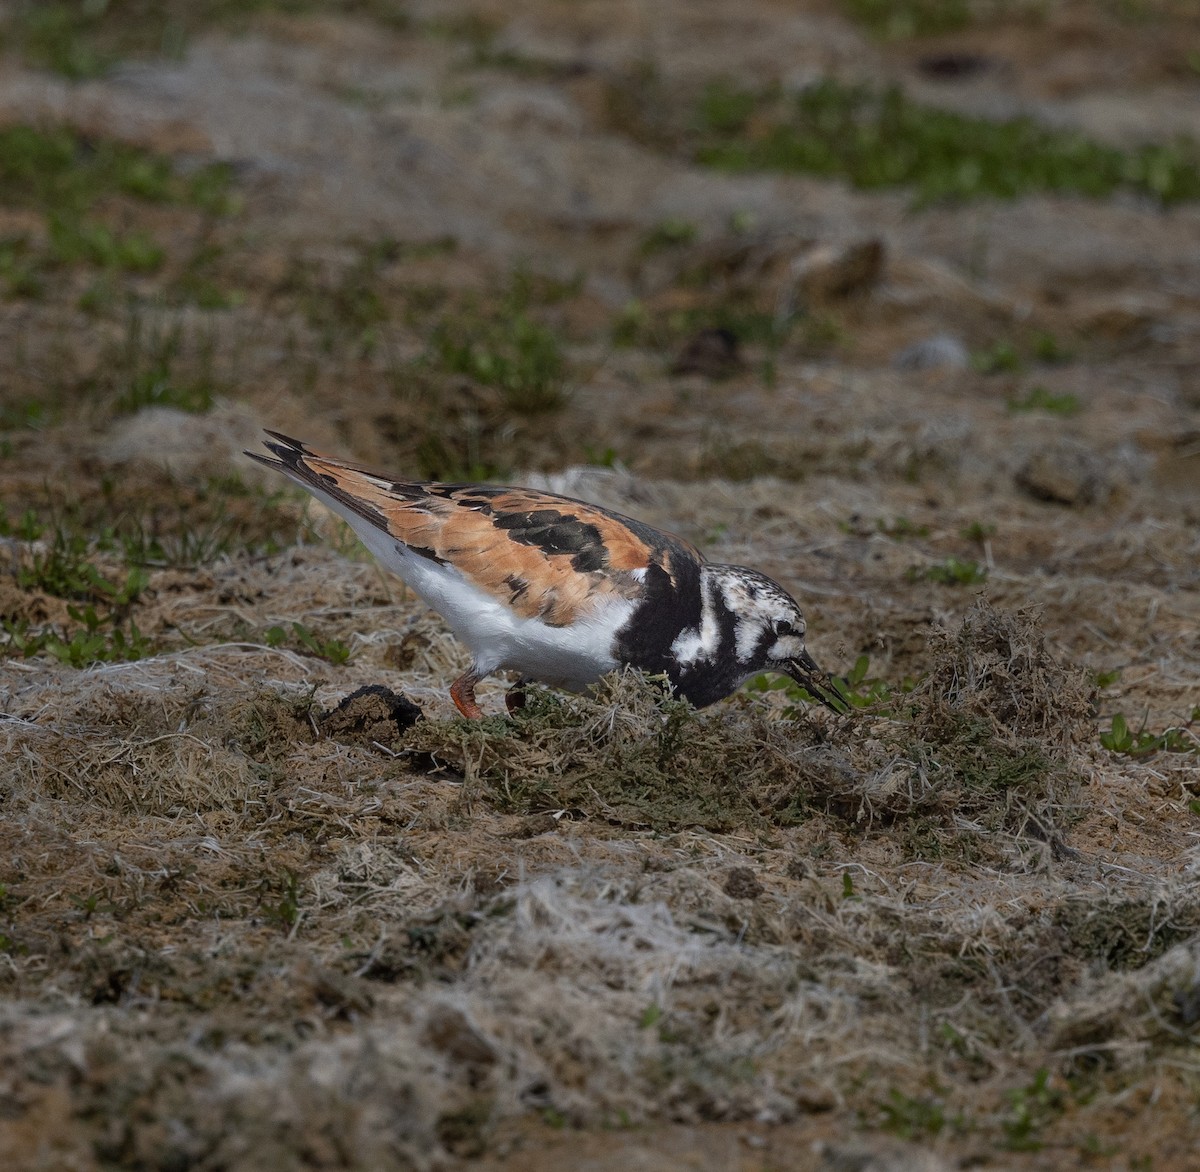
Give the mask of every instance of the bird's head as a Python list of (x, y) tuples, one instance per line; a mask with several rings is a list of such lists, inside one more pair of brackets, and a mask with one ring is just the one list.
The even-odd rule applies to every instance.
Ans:
[(805, 646), (806, 622), (798, 604), (782, 587), (761, 573), (742, 567), (721, 567), (720, 589), (728, 612), (733, 618), (732, 640), (742, 679), (761, 672), (777, 672), (791, 677), (815, 699), (833, 711), (844, 712), (847, 704), (833, 687), (829, 675), (820, 668)]

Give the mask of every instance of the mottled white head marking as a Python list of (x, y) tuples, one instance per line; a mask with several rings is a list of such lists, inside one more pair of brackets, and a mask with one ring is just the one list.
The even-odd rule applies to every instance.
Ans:
[(739, 662), (785, 661), (802, 652), (804, 648), (805, 621), (795, 601), (772, 580), (754, 571), (741, 567), (722, 567), (726, 572), (719, 577), (720, 589), (727, 608), (735, 616), (734, 637), (734, 650)]

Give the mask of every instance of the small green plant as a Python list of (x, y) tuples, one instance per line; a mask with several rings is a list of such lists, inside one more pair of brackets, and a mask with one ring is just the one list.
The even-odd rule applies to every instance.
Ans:
[[(1200, 198), (1200, 160), (1194, 143), (1154, 144), (1123, 152), (1074, 132), (1053, 129), (1027, 116), (997, 122), (963, 115), (911, 101), (897, 86), (883, 90), (825, 79), (791, 95), (776, 87), (750, 91), (722, 82), (710, 86), (697, 105), (695, 158), (701, 163), (729, 171), (773, 170), (803, 172), (847, 180), (861, 188), (913, 187), (923, 202), (940, 199), (1011, 198), (1033, 191), (1065, 192), (1101, 199), (1120, 187), (1146, 193), (1167, 204)], [(892, 12), (897, 6), (880, 0), (880, 6)]]
[(144, 658), (153, 653), (153, 645), (131, 619), (127, 634), (112, 615), (102, 619), (91, 605), (80, 608), (70, 606), (67, 611), (72, 620), (83, 625), (63, 636), (50, 629), (32, 629), (25, 620), (0, 619), (0, 634), (4, 640), (0, 645), (0, 654), (32, 658), (44, 653), (69, 666), (81, 668), (104, 662), (124, 662)]
[(643, 238), (639, 246), (639, 252), (644, 256), (652, 255), (694, 242), (698, 234), (696, 226), (689, 221), (675, 217), (669, 217), (655, 225)]
[[(124, 582), (117, 584), (106, 578), (89, 558), (90, 544), (87, 538), (59, 522), (47, 547), (33, 552), (29, 562), (18, 567), (16, 577), (20, 589), (36, 589), (64, 599), (100, 601), (115, 607), (125, 607), (134, 601), (147, 585), (148, 579), (144, 571), (136, 567), (128, 569)], [(37, 525), (28, 512), (22, 522), (30, 532)]]
[(131, 618), (127, 635), (112, 615), (102, 620), (91, 605), (82, 608), (68, 607), (70, 618), (83, 624), (67, 640), (54, 638), (46, 643), (45, 650), (61, 662), (77, 668), (85, 667), (98, 662), (122, 662), (141, 659), (152, 653), (152, 643), (141, 632)]
[(1063, 345), (1055, 335), (1047, 331), (1040, 331), (1034, 335), (1031, 346), (1032, 352), (1037, 361), (1047, 364), (1056, 365), (1070, 362), (1074, 356), (1074, 352), (1068, 347)]
[(970, 541), (982, 545), (996, 533), (997, 527), (995, 523), (976, 521), (971, 522), (960, 531), (960, 535), (963, 540)]
[(349, 647), (338, 639), (321, 639), (304, 625), (298, 622), (292, 622), (290, 634), (283, 626), (273, 626), (264, 633), (264, 640), (269, 647), (285, 647), (290, 637), (294, 639), (302, 649), (312, 655), (336, 665), (345, 664), (350, 658), (352, 653)]
[(973, 368), (981, 374), (990, 375), (1001, 373), (1011, 373), (1019, 370), (1023, 364), (1020, 355), (1012, 343), (1002, 339), (986, 349), (973, 353), (971, 359)]
[(1061, 1113), (1065, 1106), (1065, 1095), (1051, 1086), (1049, 1072), (1046, 1068), (1040, 1068), (1028, 1086), (1007, 1091), (1006, 1098), (1009, 1105), (1009, 1113), (1002, 1123), (1006, 1147), (1015, 1151), (1037, 1151), (1043, 1144), (1036, 1134)]
[(923, 568), (915, 567), (907, 573), (910, 581), (924, 580), (947, 585), (971, 585), (981, 583), (987, 579), (988, 569), (974, 560), (962, 559), (952, 556), (942, 561)]
[(931, 531), (928, 525), (918, 524), (903, 516), (898, 516), (891, 519), (880, 518), (877, 522), (877, 531), (893, 539), (916, 538), (927, 537)]
[(1108, 687), (1120, 680), (1122, 673), (1121, 668), (1095, 672), (1093, 677), (1095, 685), (1099, 689), (1103, 689)]
[(913, 1097), (893, 1088), (889, 1093), (887, 1100), (879, 1105), (883, 1117), (882, 1128), (907, 1140), (912, 1140), (939, 1135), (951, 1120), (947, 1119), (944, 1104), (935, 1097)]
[(435, 362), (447, 371), (464, 374), (482, 383), (497, 387), (503, 394), (507, 405), (519, 413), (532, 414), (555, 410), (563, 405), (566, 362), (558, 335), (522, 311), (478, 328), (464, 328), (444, 322), (435, 328), (431, 341), (431, 353)]
[(140, 314), (132, 314), (129, 320), (124, 340), (114, 355), (114, 368), (111, 375), (118, 388), (115, 406), (119, 412), (132, 413), (147, 407), (166, 406), (194, 414), (203, 414), (212, 408), (218, 388), (213, 372), (216, 341), (210, 337), (200, 338), (192, 368), (185, 372), (183, 328), (180, 324), (147, 326)]
[(1130, 727), (1124, 715), (1120, 713), (1114, 714), (1109, 730), (1100, 734), (1100, 744), (1111, 752), (1135, 757), (1151, 755), (1160, 751), (1200, 753), (1200, 739), (1191, 731), (1190, 724), (1200, 718), (1200, 708), (1194, 710), (1187, 725), (1170, 727), (1159, 733), (1153, 733), (1146, 728), (1144, 722), (1136, 732)]
[(299, 877), (289, 869), (283, 877), (278, 900), (266, 903), (263, 908), (266, 917), (290, 932), (298, 923), (302, 913), (300, 901), (301, 885)]
[(864, 25), (877, 35), (890, 39), (898, 39), (949, 32), (966, 26), (972, 17), (967, 0), (843, 0), (843, 6), (851, 17)]
[(49, 256), (54, 263), (67, 265), (83, 263), (96, 267), (131, 273), (151, 273), (160, 268), (165, 256), (163, 249), (144, 233), (120, 235), (102, 223), (78, 217), (55, 215), (49, 221)]
[(1007, 403), (1007, 408), (1010, 414), (1034, 411), (1041, 411), (1066, 417), (1074, 416), (1083, 409), (1077, 396), (1072, 393), (1055, 393), (1041, 385), (1035, 385), (1021, 398), (1010, 398)]
[[(896, 715), (889, 708), (893, 700), (912, 689), (916, 683), (907, 677), (896, 687), (881, 678), (869, 676), (869, 656), (862, 654), (857, 658), (853, 667), (847, 676), (830, 676), (830, 687), (836, 699), (840, 700), (847, 710), (871, 708), (879, 711), (881, 715)], [(745, 687), (748, 692), (784, 691), (790, 700), (811, 704), (819, 702), (817, 697), (789, 678), (762, 673), (749, 680)], [(796, 708), (785, 709), (785, 715), (792, 716), (796, 714)]]
[(33, 509), (26, 509), (15, 523), (10, 522), (6, 513), (0, 513), (0, 536), (7, 537), (13, 537), (24, 542), (33, 542), (38, 540), (44, 532), (44, 528), (41, 524), (37, 515)]

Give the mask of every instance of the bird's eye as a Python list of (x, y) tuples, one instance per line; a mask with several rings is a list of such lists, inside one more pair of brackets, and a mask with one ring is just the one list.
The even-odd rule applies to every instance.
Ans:
[(789, 621), (784, 619), (774, 620), (773, 626), (774, 634), (779, 637), (795, 634), (793, 624)]

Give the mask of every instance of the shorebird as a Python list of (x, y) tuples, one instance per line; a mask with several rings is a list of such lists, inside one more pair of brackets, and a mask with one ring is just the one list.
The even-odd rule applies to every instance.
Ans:
[[(666, 677), (678, 694), (700, 708), (726, 697), (757, 672), (788, 674), (826, 707), (841, 710), (840, 698), (805, 647), (806, 622), (796, 601), (772, 579), (749, 567), (711, 563), (691, 543), (647, 524), (579, 500), (525, 488), (402, 480), (311, 449), (304, 443), (268, 429), (265, 445), (277, 459), (246, 451), (248, 456), (287, 475), (346, 521), (371, 553), (441, 616), (474, 656), (472, 666), (452, 683), (449, 694), (463, 717), (481, 718), (474, 687), (488, 675), (508, 668), (526, 679), (579, 691), (622, 664)], [(519, 683), (506, 697), (510, 711), (524, 702)]]

